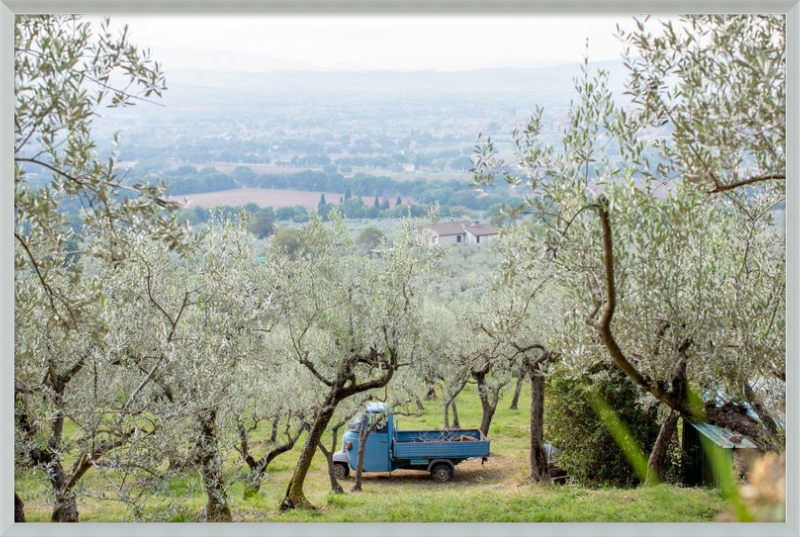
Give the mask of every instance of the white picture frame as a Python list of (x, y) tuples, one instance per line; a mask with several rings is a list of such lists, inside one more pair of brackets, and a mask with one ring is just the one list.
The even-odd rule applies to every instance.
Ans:
[[(0, 0), (0, 197), (0, 221), (4, 231), (0, 237), (0, 417), (0, 536), (16, 537), (39, 535), (84, 536), (204, 536), (308, 535), (357, 537), (377, 534), (385, 536), (430, 535), (461, 537), (510, 536), (672, 536), (800, 536), (800, 400), (797, 393), (800, 388), (800, 292), (800, 210), (800, 130), (800, 0), (699, 0), (695, 1), (575, 0), (501, 0), (497, 1), (467, 0), (294, 0), (138, 0)], [(496, 13), (607, 14), (751, 13), (781, 13), (787, 16), (787, 167), (786, 196), (787, 290), (786, 379), (787, 523), (685, 523), (631, 523), (487, 524), (343, 523), (172, 524), (100, 523), (72, 525), (27, 523), (13, 524), (12, 506), (14, 477), (13, 420), (14, 366), (13, 239), (8, 228), (13, 226), (13, 121), (14, 15), (36, 13), (126, 14), (137, 13), (167, 14), (202, 13), (324, 14), (329, 15), (363, 13), (399, 16), (406, 14), (467, 14), (486, 17)]]

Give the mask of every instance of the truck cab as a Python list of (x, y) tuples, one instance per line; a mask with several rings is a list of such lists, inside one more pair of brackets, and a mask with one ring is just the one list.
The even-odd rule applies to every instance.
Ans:
[(412, 469), (430, 472), (434, 480), (441, 482), (452, 481), (456, 465), (468, 459), (479, 458), (485, 461), (489, 454), (490, 443), (480, 431), (472, 429), (422, 431), (398, 431), (397, 420), (386, 403), (372, 402), (366, 404), (365, 409), (352, 418), (343, 436), (342, 449), (333, 455), (337, 477), (344, 478), (356, 468), (359, 445), (359, 435), (363, 427), (371, 427), (365, 446), (363, 472), (389, 472), (399, 469)]

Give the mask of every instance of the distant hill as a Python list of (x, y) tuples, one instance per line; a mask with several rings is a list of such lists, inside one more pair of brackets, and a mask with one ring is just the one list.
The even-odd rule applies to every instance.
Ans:
[[(171, 86), (187, 86), (241, 90), (256, 89), (261, 92), (278, 91), (282, 92), (293, 91), (392, 93), (414, 92), (453, 93), (514, 93), (527, 92), (544, 95), (562, 94), (571, 91), (574, 77), (580, 75), (580, 67), (578, 63), (557, 66), (519, 69), (503, 68), (457, 71), (341, 71), (275, 70), (267, 72), (247, 72), (191, 70), (174, 70), (167, 74)], [(622, 90), (626, 73), (622, 60), (591, 63), (591, 69), (603, 69), (609, 72), (610, 87), (617, 93)]]

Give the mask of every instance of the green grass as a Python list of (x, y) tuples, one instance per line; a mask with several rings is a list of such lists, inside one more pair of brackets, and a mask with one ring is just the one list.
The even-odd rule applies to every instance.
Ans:
[[(501, 401), (491, 430), (492, 456), (483, 467), (479, 461), (469, 461), (457, 466), (455, 482), (443, 485), (434, 483), (422, 472), (400, 471), (389, 474), (366, 474), (363, 493), (348, 493), (353, 480), (344, 481), (345, 495), (330, 494), (324, 457), (316, 456), (305, 484), (306, 496), (319, 508), (314, 511), (296, 511), (281, 513), (278, 508), (301, 447), (303, 438), (292, 452), (283, 455), (273, 462), (259, 496), (244, 501), (242, 483), (235, 477), (243, 465), (234, 451), (229, 457), (228, 492), (232, 511), (236, 521), (309, 522), (582, 522), (597, 521), (620, 522), (684, 522), (713, 521), (728, 505), (717, 492), (704, 489), (686, 489), (663, 485), (630, 489), (588, 489), (573, 485), (545, 487), (532, 484), (527, 480), (529, 393), (525, 390), (517, 411), (508, 410), (510, 396)], [(201, 521), (205, 500), (198, 474), (190, 471), (181, 476), (171, 479), (165, 488), (149, 497), (144, 509), (146, 520), (171, 521)], [(78, 506), (82, 521), (133, 521), (133, 515), (112, 495), (107, 481), (92, 469), (82, 481), (86, 493), (80, 496)], [(26, 516), (29, 521), (48, 521), (51, 512), (47, 485), (41, 472), (17, 470), (15, 488), (26, 505)], [(470, 385), (458, 399), (461, 427), (476, 428), (480, 420), (480, 405), (474, 387)], [(439, 428), (443, 422), (440, 401), (428, 402), (423, 417), (399, 417), (400, 428)]]

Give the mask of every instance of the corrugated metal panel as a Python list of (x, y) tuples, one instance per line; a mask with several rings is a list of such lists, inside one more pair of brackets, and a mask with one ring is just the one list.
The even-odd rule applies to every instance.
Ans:
[(735, 450), (751, 450), (756, 448), (752, 441), (727, 429), (705, 423), (696, 423), (684, 418), (683, 423), (683, 454), (684, 460), (683, 467), (685, 484), (693, 486), (706, 486), (719, 487), (721, 483), (718, 473), (719, 465), (715, 468), (714, 459), (733, 473), (734, 454)]
[(751, 440), (726, 428), (721, 427), (706, 423), (697, 423), (687, 419), (686, 422), (699, 432), (703, 436), (717, 446), (724, 449), (756, 449), (757, 447)]

